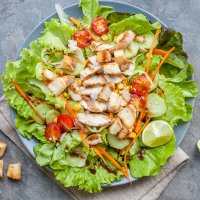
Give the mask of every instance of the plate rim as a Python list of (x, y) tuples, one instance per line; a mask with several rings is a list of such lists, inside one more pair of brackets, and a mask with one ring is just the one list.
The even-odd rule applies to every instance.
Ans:
[[(139, 11), (144, 14), (147, 18), (148, 20), (151, 16), (151, 18), (160, 22), (164, 28), (168, 28), (168, 26), (161, 20), (153, 14), (140, 7), (136, 6), (132, 4), (122, 2), (118, 2), (106, 0), (100, 0), (99, 3), (103, 5), (106, 4), (111, 4), (110, 7), (113, 4), (121, 6), (127, 6), (131, 8), (133, 8), (133, 13), (135, 9), (136, 10)], [(45, 18), (36, 25), (28, 34), (25, 38), (23, 42), (20, 46), (18, 50), (14, 59), (14, 61), (18, 61), (16, 60), (20, 59), (20, 54), (22, 50), (23, 50), (26, 43), (33, 34), (34, 36), (34, 32), (42, 25), (44, 25), (45, 22), (51, 20), (51, 19), (56, 13), (57, 12), (53, 12)], [(27, 148), (27, 144), (30, 140), (27, 139), (22, 136), (19, 132), (15, 125), (15, 120), (16, 112), (13, 108), (9, 106), (11, 115), (12, 122), (15, 129), (19, 138), (26, 149), (33, 159), (35, 160), (35, 156), (33, 152), (29, 149), (31, 148)], [(184, 133), (179, 139), (176, 144), (176, 147), (178, 147), (187, 133), (191, 120), (185, 123), (184, 122), (185, 127), (184, 129)], [(130, 182), (123, 177), (122, 178), (120, 181), (116, 181), (105, 187), (112, 187), (122, 185), (129, 183)], [(63, 10), (66, 11), (66, 10), (71, 8), (72, 7), (78, 7), (79, 3), (73, 3), (75, 4), (71, 4), (68, 6), (63, 7)], [(193, 98), (189, 100), (189, 101), (194, 108), (195, 101), (195, 98)], [(136, 178), (132, 178), (131, 181), (132, 182), (136, 181), (137, 180)], [(50, 169), (51, 168), (45, 167), (44, 168), (49, 171)], [(191, 78), (193, 81), (194, 79), (194, 73)]]

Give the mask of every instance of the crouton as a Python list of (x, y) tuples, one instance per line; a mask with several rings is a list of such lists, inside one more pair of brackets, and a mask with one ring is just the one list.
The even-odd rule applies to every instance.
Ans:
[(3, 160), (0, 160), (0, 178), (4, 177), (3, 176)]
[(97, 62), (103, 63), (106, 62), (111, 62), (112, 58), (111, 57), (111, 53), (108, 51), (100, 51), (102, 52), (97, 52), (97, 57), (96, 58)]
[(20, 180), (21, 178), (21, 163), (14, 163), (16, 164), (11, 164), (8, 166), (7, 175), (9, 178), (16, 180)]
[(7, 146), (6, 142), (5, 142), (1, 140), (0, 141), (0, 158), (3, 157), (4, 154), (6, 150)]

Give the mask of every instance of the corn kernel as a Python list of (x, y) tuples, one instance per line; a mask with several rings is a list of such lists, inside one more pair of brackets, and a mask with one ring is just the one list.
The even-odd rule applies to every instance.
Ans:
[(117, 90), (112, 91), (118, 94), (120, 92)]
[(77, 80), (79, 86), (83, 85), (82, 84), (82, 80), (80, 79)]
[(79, 104), (75, 104), (73, 107), (74, 110), (78, 112), (79, 111), (81, 110), (81, 106)]
[(126, 79), (125, 77), (122, 82), (124, 85), (127, 85), (128, 81), (127, 77)]
[(137, 133), (134, 132), (130, 133), (129, 138), (136, 138), (136, 134)]
[(108, 41), (108, 36), (105, 34), (101, 36), (101, 39), (104, 41)]
[(114, 42), (117, 43), (117, 36), (114, 37)]
[(67, 92), (63, 92), (63, 96), (67, 99), (69, 99), (69, 94)]
[(52, 122), (57, 123), (57, 117), (52, 120), (54, 121)]
[(122, 90), (124, 87), (125, 86), (121, 83), (120, 82), (117, 86), (118, 91), (119, 90)]
[(126, 86), (126, 89), (129, 93), (131, 89), (131, 87), (130, 86)]

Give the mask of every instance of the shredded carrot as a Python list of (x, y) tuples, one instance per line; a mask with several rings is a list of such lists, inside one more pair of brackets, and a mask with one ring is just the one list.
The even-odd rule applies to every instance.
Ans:
[(70, 17), (70, 19), (78, 28), (81, 27), (81, 23), (76, 19), (74, 17)]
[(16, 82), (12, 81), (11, 81), (13, 85), (15, 88), (19, 93), (27, 102), (32, 108), (35, 108), (35, 106), (31, 101), (29, 98), (24, 92), (21, 88)]
[(32, 119), (33, 120), (29, 120), (24, 123), (32, 123), (36, 121)]
[(144, 129), (148, 124), (150, 122), (151, 118), (148, 118), (143, 125), (139, 131), (138, 131), (136, 136), (131, 142), (128, 146), (125, 153), (124, 158), (124, 165), (126, 172), (128, 171), (127, 164), (127, 155), (130, 149), (136, 140), (140, 135)]
[(99, 37), (94, 34), (90, 31), (89, 32), (91, 36), (94, 41), (99, 41)]
[(92, 148), (95, 152), (101, 159), (106, 165), (106, 162), (101, 153), (94, 145)]
[(159, 91), (159, 96), (163, 97), (161, 96), (163, 96), (163, 92), (161, 88)]
[(153, 51), (154, 54), (156, 54), (160, 55), (165, 56), (167, 52), (161, 49), (158, 49), (154, 48)]
[(81, 139), (83, 144), (85, 145), (83, 146), (89, 147), (89, 145), (87, 141), (86, 140), (86, 134), (85, 134), (81, 131), (79, 131), (79, 135)]
[(107, 158), (114, 164), (117, 169), (121, 171), (124, 176), (128, 178), (128, 173), (123, 170), (123, 169), (113, 157), (103, 149), (100, 147), (96, 146), (97, 149)]
[(153, 81), (157, 73), (160, 69), (166, 60), (169, 56), (175, 49), (175, 47), (174, 47), (170, 49), (163, 58), (156, 69), (154, 71), (151, 77), (151, 78)]
[(46, 102), (44, 102), (44, 101), (40, 99), (35, 97), (29, 96), (29, 98), (33, 101), (37, 102), (41, 104), (46, 104)]
[(75, 121), (77, 119), (77, 115), (76, 114), (71, 107), (69, 103), (66, 103), (65, 107), (66, 109), (72, 117)]
[(146, 73), (149, 73), (151, 61), (152, 53), (154, 47), (156, 43), (158, 37), (161, 31), (161, 30), (159, 27), (156, 31), (155, 35), (154, 36), (153, 41), (150, 48), (147, 59), (146, 70), (145, 69)]

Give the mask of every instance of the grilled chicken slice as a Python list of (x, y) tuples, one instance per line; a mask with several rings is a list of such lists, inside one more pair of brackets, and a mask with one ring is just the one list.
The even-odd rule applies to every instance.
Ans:
[(105, 85), (106, 84), (106, 80), (105, 80), (104, 76), (100, 75), (96, 75), (84, 81), (83, 84), (85, 87), (91, 87), (101, 85)]
[(107, 83), (107, 85), (105, 85), (101, 92), (99, 94), (98, 98), (105, 101), (108, 101), (112, 92), (115, 88), (115, 85), (111, 83)]
[(77, 63), (77, 58), (76, 58), (72, 56), (64, 55), (64, 58), (61, 64), (61, 68), (62, 68), (66, 69), (70, 71), (74, 71), (75, 69), (75, 67)]
[(127, 128), (133, 128), (134, 123), (136, 118), (136, 111), (131, 109), (130, 107), (125, 107), (124, 109), (123, 107), (123, 111), (122, 109), (118, 114), (119, 117), (123, 123)]
[(104, 103), (99, 102), (90, 98), (85, 96), (80, 102), (81, 106), (82, 106), (87, 110), (91, 112), (97, 112), (95, 113), (105, 112), (103, 111), (107, 110), (107, 105)]
[(108, 75), (104, 75), (104, 77), (106, 80), (108, 82), (116, 84), (121, 83), (123, 79), (123, 76), (119, 75), (114, 75), (112, 76)]
[(127, 31), (126, 31), (117, 36), (117, 40), (116, 41), (117, 45), (116, 45), (115, 49), (122, 49), (127, 47), (133, 40), (135, 36), (135, 33), (133, 31), (129, 30)]
[(108, 111), (114, 113), (118, 113), (121, 107), (121, 103), (119, 94), (118, 94), (114, 92), (112, 92), (109, 99), (108, 104)]
[(77, 81), (75, 80), (73, 84), (68, 87), (68, 92), (72, 100), (76, 101), (80, 101), (82, 98), (80, 88)]
[(88, 58), (88, 59), (92, 65), (100, 65), (99, 61), (98, 63), (97, 60), (97, 56), (95, 55)]
[(115, 62), (119, 64), (119, 65), (123, 64), (127, 62), (127, 60), (124, 53), (123, 49), (118, 49), (120, 50), (115, 50), (114, 52), (114, 56)]
[(79, 121), (84, 124), (90, 126), (98, 127), (101, 126), (105, 126), (110, 124), (112, 120), (109, 116), (103, 114), (99, 114), (85, 113), (78, 113), (77, 116)]
[(101, 63), (110, 62), (111, 62), (112, 59), (111, 54), (109, 51), (100, 51), (102, 52), (97, 52), (97, 57), (96, 58), (97, 62)]
[(136, 35), (134, 38), (134, 40), (138, 42), (143, 43), (146, 41), (146, 37), (141, 35)]
[(104, 74), (113, 75), (120, 75), (121, 73), (121, 71), (118, 64), (113, 62), (114, 63), (108, 63), (103, 65), (103, 70)]
[(128, 137), (130, 133), (128, 129), (125, 127), (123, 127), (117, 135), (118, 138), (122, 140), (127, 138)]
[(43, 77), (49, 80), (53, 80), (58, 77), (58, 75), (51, 71), (47, 69), (44, 69), (42, 72)]
[(102, 69), (102, 66), (100, 65), (89, 65), (89, 66), (80, 72), (80, 77), (83, 81), (84, 80), (92, 76)]
[(107, 44), (99, 42), (93, 41), (92, 41), (90, 46), (92, 50), (96, 51), (96, 52), (100, 51), (104, 51), (108, 50), (109, 51), (113, 51), (115, 47), (113, 44)]
[(121, 95), (120, 98), (121, 106), (124, 107), (128, 104), (127, 103), (122, 97)]
[(103, 142), (101, 138), (101, 134), (93, 134), (87, 137), (87, 141), (89, 145), (95, 145), (99, 144)]
[(64, 91), (69, 85), (73, 83), (75, 78), (74, 76), (66, 75), (67, 76), (59, 77), (55, 78), (54, 80), (47, 85), (49, 89), (53, 92), (53, 94), (57, 95)]
[(122, 90), (121, 89), (119, 93), (120, 95), (123, 99), (125, 101), (128, 103), (131, 99), (131, 94), (125, 89)]
[(92, 99), (97, 100), (98, 98), (99, 93), (102, 91), (103, 87), (101, 86), (98, 86), (96, 87), (87, 88), (83, 87), (79, 88), (81, 89), (81, 94), (84, 95), (90, 96)]
[(117, 135), (123, 127), (122, 123), (121, 122), (120, 118), (116, 118), (114, 122), (109, 128), (109, 132), (110, 134)]

